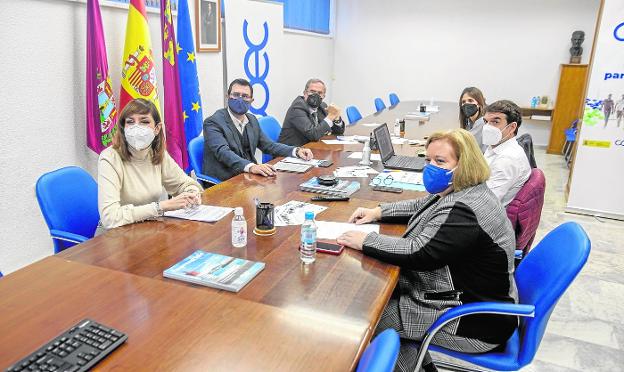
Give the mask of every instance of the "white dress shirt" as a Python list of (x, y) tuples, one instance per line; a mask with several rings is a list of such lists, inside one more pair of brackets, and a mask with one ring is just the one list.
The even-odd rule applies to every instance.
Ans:
[(485, 159), (490, 167), (491, 173), (487, 185), (499, 199), (505, 208), (514, 198), (517, 193), (529, 178), (531, 173), (531, 168), (529, 164), (528, 159), (522, 147), (518, 144), (515, 136), (493, 148), (489, 146), (484, 154)]
[[(242, 136), (246, 125), (249, 121), (249, 120), (246, 115), (243, 115), (243, 119), (242, 121), (238, 119), (234, 113), (228, 108), (228, 112), (235, 126)], [(244, 172), (248, 173), (250, 172), (250, 168), (255, 164), (253, 163), (248, 163), (244, 168)], [(296, 158), (298, 157), (297, 153), (298, 147), (295, 147), (292, 152), (292, 156)]]

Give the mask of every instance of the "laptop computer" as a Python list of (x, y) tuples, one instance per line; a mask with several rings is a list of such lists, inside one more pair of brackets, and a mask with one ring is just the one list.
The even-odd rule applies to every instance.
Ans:
[(422, 171), (425, 165), (425, 159), (421, 157), (396, 155), (395, 154), (387, 124), (384, 123), (373, 130), (373, 134), (377, 143), (378, 148), (380, 152), (382, 164), (383, 164), (385, 168), (412, 171)]

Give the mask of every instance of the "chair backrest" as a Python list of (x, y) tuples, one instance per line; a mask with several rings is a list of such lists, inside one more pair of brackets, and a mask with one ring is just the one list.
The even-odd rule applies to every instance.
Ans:
[(523, 366), (529, 364), (533, 359), (541, 341), (549, 318), (558, 300), (573, 281), (587, 261), (591, 247), (591, 243), (586, 233), (578, 223), (572, 222), (566, 222), (557, 227), (547, 234), (535, 248), (530, 251), (522, 261), (516, 270), (515, 277), (519, 295), (519, 302), (523, 304), (531, 304), (535, 306), (535, 318), (522, 318), (520, 325), (520, 348), (518, 358), (519, 365)]
[(506, 208), (507, 215), (511, 222), (516, 234), (516, 249), (523, 250), (523, 255), (527, 254), (535, 236), (540, 220), (544, 201), (545, 187), (545, 178), (543, 172), (538, 168), (533, 168), (530, 177), (518, 192), (515, 197)]
[(3, 275), (1, 271), (0, 274), (0, 278), (4, 276)]
[[(91, 175), (81, 168), (74, 166), (69, 166), (41, 175), (36, 184), (36, 195), (43, 216), (50, 230), (59, 230), (81, 235), (89, 238), (93, 237), (99, 221), (98, 203), (97, 196), (98, 189), (97, 184)], [(62, 242), (54, 238), (55, 253), (74, 245), (73, 243)]]
[[(264, 134), (272, 140), (272, 141), (277, 142), (279, 135), (281, 131), (281, 127), (279, 123), (275, 117), (269, 116), (265, 116), (258, 119), (259, 125)], [(271, 155), (263, 153), (263, 164), (269, 161), (273, 158)]]
[(389, 96), (389, 101), (391, 106), (393, 106), (397, 105), (400, 101), (398, 95), (394, 93), (390, 93)]
[(531, 168), (536, 168), (537, 166), (534, 155), (534, 151), (532, 138), (530, 134), (526, 133), (517, 137), (516, 139), (518, 143), (523, 149), (526, 155)]
[(204, 138), (202, 134), (190, 140), (188, 146), (189, 160), (191, 167), (196, 174), (202, 174), (203, 172), (202, 166), (203, 164), (204, 142)]
[(381, 98), (375, 98), (374, 101), (376, 112), (379, 112), (385, 109), (387, 107)]
[(362, 118), (362, 116), (359, 111), (355, 106), (347, 106), (346, 111), (350, 126), (351, 125), (353, 125)]
[(357, 372), (392, 372), (395, 366), (400, 346), (400, 341), (398, 333), (393, 329), (386, 329), (378, 335), (375, 338), (362, 354), (357, 367)]

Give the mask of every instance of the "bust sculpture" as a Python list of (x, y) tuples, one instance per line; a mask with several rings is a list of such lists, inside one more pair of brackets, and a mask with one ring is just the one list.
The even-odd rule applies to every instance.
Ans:
[(583, 43), (585, 34), (584, 31), (577, 30), (573, 32), (571, 37), (572, 47), (569, 49), (571, 57), (570, 58), (570, 63), (574, 63), (577, 64), (581, 62), (581, 57), (583, 50), (581, 44)]

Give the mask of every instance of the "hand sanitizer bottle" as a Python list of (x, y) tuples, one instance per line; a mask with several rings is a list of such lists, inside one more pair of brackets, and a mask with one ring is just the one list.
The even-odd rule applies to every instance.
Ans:
[(358, 163), (361, 165), (370, 165), (371, 163), (370, 159), (371, 155), (370, 140), (367, 139), (364, 144), (364, 146), (362, 152), (362, 158), (360, 162)]

